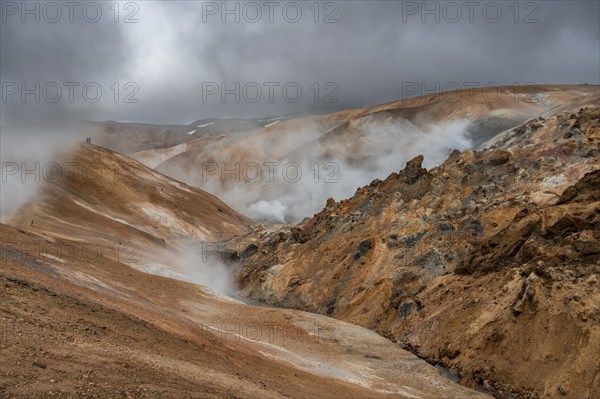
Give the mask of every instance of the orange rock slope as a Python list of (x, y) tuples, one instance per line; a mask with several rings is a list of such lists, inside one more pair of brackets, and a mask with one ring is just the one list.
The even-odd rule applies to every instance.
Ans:
[(399, 172), (358, 189), (352, 198), (338, 202), (329, 200), (323, 210), (301, 225), (255, 232), (230, 244), (240, 252), (243, 266), (238, 276), (244, 295), (271, 304), (325, 314), (375, 330), (432, 363), (445, 365), (466, 384), (484, 386), (500, 398), (520, 397), (529, 398), (594, 398), (600, 396), (600, 229), (600, 108), (587, 108), (535, 118), (490, 140), (482, 151), (454, 151), (441, 166), (428, 170), (422, 168), (423, 157), (415, 157)]

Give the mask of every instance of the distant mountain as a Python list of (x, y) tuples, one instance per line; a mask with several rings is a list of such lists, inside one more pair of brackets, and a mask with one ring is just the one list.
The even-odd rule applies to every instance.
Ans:
[[(257, 220), (285, 222), (296, 222), (318, 210), (328, 197), (342, 199), (350, 196), (359, 186), (367, 184), (375, 178), (383, 178), (420, 153), (425, 156), (425, 166), (431, 167), (444, 161), (454, 148), (461, 150), (483, 148), (487, 142), (500, 133), (514, 128), (528, 119), (547, 116), (564, 109), (574, 109), (599, 103), (599, 86), (560, 86), (548, 85), (492, 88), (456, 91), (397, 101), (367, 108), (355, 109), (317, 116), (273, 118), (260, 121), (270, 123), (262, 127), (254, 120), (223, 120), (209, 119), (197, 121), (207, 132), (198, 131), (203, 137), (162, 149), (153, 149), (131, 154), (135, 158), (162, 173), (214, 194), (241, 212)], [(229, 131), (224, 127), (229, 124), (247, 126), (253, 126), (243, 133)], [(291, 178), (299, 167), (302, 175), (298, 182), (290, 183)]]

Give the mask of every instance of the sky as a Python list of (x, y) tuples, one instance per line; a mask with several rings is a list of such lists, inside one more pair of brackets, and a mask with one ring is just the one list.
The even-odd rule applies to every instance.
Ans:
[(280, 1), (232, 2), (173, 1), (69, 2), (1, 1), (0, 32), (1, 124), (51, 120), (108, 120), (184, 124), (208, 117), (268, 117), (297, 112), (320, 113), (380, 103), (434, 91), (505, 84), (551, 83), (572, 84), (600, 84), (600, 1), (416, 1), (362, 1), (296, 2)]

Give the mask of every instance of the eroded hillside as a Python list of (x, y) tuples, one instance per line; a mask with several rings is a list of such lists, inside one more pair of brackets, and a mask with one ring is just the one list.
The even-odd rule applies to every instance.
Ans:
[(358, 189), (352, 198), (338, 202), (330, 199), (323, 210), (301, 225), (255, 232), (234, 245), (241, 250), (243, 266), (238, 278), (245, 295), (267, 303), (325, 314), (373, 329), (431, 362), (443, 364), (459, 375), (464, 384), (480, 384), (494, 389), (498, 397), (564, 397), (593, 398), (600, 394), (600, 290), (597, 279), (600, 272), (600, 110), (594, 107), (534, 119), (496, 137), (480, 151), (454, 151), (441, 166), (428, 170), (422, 167), (423, 157), (415, 157), (399, 172)]
[(486, 394), (470, 390), (444, 378), (434, 367), (368, 329), (322, 316), (292, 310), (252, 306), (211, 291), (196, 276), (216, 273), (211, 262), (202, 256), (194, 257), (184, 276), (176, 274), (187, 261), (187, 245), (223, 240), (247, 232), (249, 220), (209, 194), (155, 172), (127, 157), (86, 143), (57, 157), (74, 167), (69, 174), (43, 181), (31, 200), (7, 216), (0, 227), (0, 396), (15, 398), (112, 398), (116, 397), (149, 398), (358, 398), (489, 398)]

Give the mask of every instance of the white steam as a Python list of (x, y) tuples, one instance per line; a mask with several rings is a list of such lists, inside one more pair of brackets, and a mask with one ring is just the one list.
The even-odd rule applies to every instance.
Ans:
[(207, 243), (176, 250), (167, 250), (157, 253), (153, 256), (154, 261), (146, 263), (138, 269), (146, 273), (163, 276), (200, 285), (212, 292), (222, 296), (235, 297), (237, 292), (234, 278), (237, 270), (237, 264), (226, 259), (219, 245)]
[(0, 220), (4, 220), (7, 215), (30, 201), (36, 200), (45, 184), (50, 184), (68, 175), (69, 167), (64, 156), (60, 155), (71, 145), (82, 141), (80, 135), (70, 128), (41, 127), (9, 127), (3, 126), (0, 141), (1, 176), (0, 181)]
[(271, 201), (261, 200), (248, 206), (248, 214), (253, 218), (259, 220), (270, 220), (281, 221), (285, 219), (286, 213), (288, 207), (282, 203), (279, 199), (276, 199)]
[[(369, 183), (376, 178), (384, 179), (392, 172), (401, 170), (406, 162), (420, 154), (424, 155), (425, 167), (429, 169), (444, 161), (453, 149), (463, 150), (473, 146), (468, 131), (470, 121), (461, 119), (435, 124), (417, 125), (407, 120), (387, 119), (374, 120), (370, 115), (351, 122), (342, 134), (320, 132), (317, 126), (304, 125), (294, 131), (283, 131), (276, 135), (267, 136), (258, 134), (248, 136), (239, 142), (230, 142), (228, 148), (211, 148), (208, 152), (211, 161), (218, 165), (219, 172), (209, 176), (201, 176), (201, 167), (196, 164), (191, 168), (186, 164), (172, 164), (159, 170), (166, 174), (212, 193), (237, 210), (258, 221), (294, 223), (322, 209), (328, 197), (338, 200), (351, 197), (356, 189)], [(262, 164), (262, 180), (255, 181), (255, 168), (250, 168), (244, 173), (244, 166), (250, 163)], [(279, 162), (278, 166), (270, 169), (264, 162)], [(240, 164), (235, 182), (234, 172), (236, 163)], [(201, 162), (209, 156), (205, 156), (195, 159)], [(220, 173), (226, 170), (230, 173)]]

